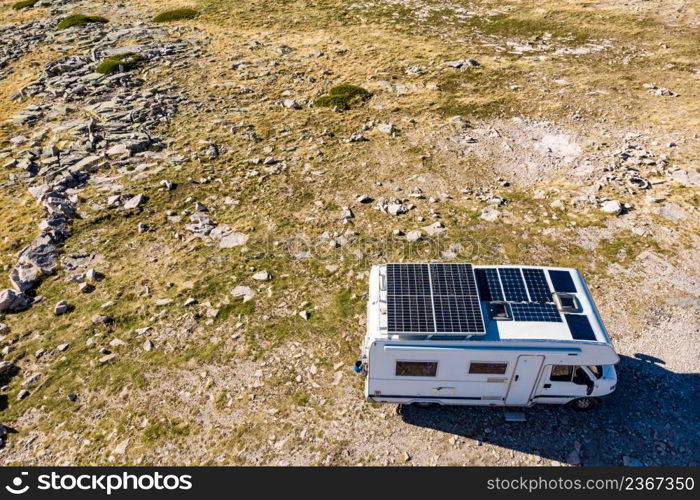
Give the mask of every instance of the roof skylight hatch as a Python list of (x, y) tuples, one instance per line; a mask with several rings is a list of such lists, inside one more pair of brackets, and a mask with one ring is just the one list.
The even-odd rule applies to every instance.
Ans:
[(575, 295), (567, 293), (554, 293), (554, 299), (556, 304), (559, 311), (566, 313), (580, 313), (582, 309), (580, 303), (578, 299)]

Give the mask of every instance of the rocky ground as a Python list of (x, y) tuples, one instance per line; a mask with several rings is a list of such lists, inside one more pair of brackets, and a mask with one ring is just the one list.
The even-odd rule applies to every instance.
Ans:
[[(591, 2), (480, 0), (330, 0), (277, 2), (220, 0), (164, 1), (41, 0), (21, 10), (2, 0), (0, 11), (0, 267), (0, 464), (250, 464), (677, 465), (698, 464), (699, 354), (700, 269), (698, 263), (700, 129), (698, 4), (688, 1)], [(362, 382), (350, 370), (363, 336), (367, 273), (371, 264), (399, 260), (446, 260), (576, 266), (585, 274), (621, 358), (618, 390), (595, 413), (581, 414), (559, 407), (530, 408), (525, 423), (506, 422), (500, 409), (415, 408), (371, 405), (362, 399)], [(343, 110), (313, 105), (336, 84), (359, 85), (371, 93)], [(151, 22), (160, 11), (193, 6), (200, 16), (168, 23)], [(57, 30), (59, 22), (74, 12), (105, 17), (109, 21)], [(96, 71), (105, 59), (127, 53), (139, 63), (105, 74)]]

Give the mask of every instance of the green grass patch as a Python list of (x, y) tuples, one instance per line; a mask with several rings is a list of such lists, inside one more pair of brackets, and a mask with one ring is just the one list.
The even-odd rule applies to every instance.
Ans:
[(119, 71), (128, 71), (137, 67), (137, 66), (146, 59), (139, 54), (129, 53), (122, 54), (119, 54), (108, 57), (101, 62), (97, 67), (95, 71), (102, 74), (110, 74)]
[(24, 0), (16, 3), (12, 5), (12, 8), (16, 10), (24, 9), (27, 8), (32, 7), (40, 0)]
[(75, 14), (69, 16), (65, 18), (58, 24), (57, 29), (61, 30), (66, 29), (72, 27), (78, 26), (78, 27), (96, 23), (99, 24), (103, 24), (109, 21), (107, 18), (100, 16), (95, 16), (79, 14)]
[(327, 95), (322, 96), (315, 101), (315, 105), (321, 107), (326, 107), (335, 108), (341, 110), (347, 110), (354, 104), (367, 100), (371, 97), (371, 93), (362, 87), (350, 84), (341, 84), (330, 89)]
[(644, 250), (650, 250), (659, 254), (664, 254), (664, 250), (660, 246), (655, 240), (647, 237), (636, 235), (629, 231), (623, 231), (615, 237), (611, 239), (602, 239), (594, 253), (603, 258), (605, 262), (611, 263), (615, 262), (621, 265), (626, 266), (630, 265)]
[(164, 22), (170, 22), (180, 20), (193, 19), (199, 16), (199, 11), (191, 8), (181, 8), (179, 9), (169, 10), (160, 13), (153, 18), (153, 22), (159, 23)]
[(144, 440), (148, 442), (153, 442), (165, 438), (169, 438), (181, 436), (187, 436), (190, 432), (190, 427), (188, 423), (177, 418), (165, 418), (148, 426), (145, 430), (143, 436)]
[(309, 397), (310, 397), (308, 393), (302, 390), (293, 393), (290, 398), (291, 403), (297, 406), (306, 406), (309, 401)]

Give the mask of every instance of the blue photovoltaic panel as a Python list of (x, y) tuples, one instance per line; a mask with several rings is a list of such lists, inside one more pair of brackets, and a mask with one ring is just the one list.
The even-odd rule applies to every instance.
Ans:
[(389, 332), (406, 332), (429, 333), (434, 331), (435, 325), (433, 317), (432, 302), (430, 296), (399, 296), (391, 295), (387, 297), (387, 324)]
[(448, 296), (459, 295), (477, 295), (476, 287), (471, 264), (439, 264), (430, 264), (430, 272), (432, 284), (432, 291), (434, 295), (444, 295)]
[(497, 271), (495, 268), (480, 268), (474, 270), (476, 280), (481, 300), (488, 301), (500, 301), (504, 300), (502, 290)]
[(528, 302), (529, 300), (519, 268), (499, 268), (498, 270), (505, 295), (506, 301), (517, 302)]
[(541, 322), (562, 322), (561, 315), (554, 304), (528, 303), (524, 304), (514, 303), (515, 304), (510, 304), (513, 315), (513, 319), (516, 321)]
[(565, 314), (565, 316), (572, 338), (579, 340), (588, 340), (595, 341), (596, 337), (594, 332), (588, 319), (585, 315), (581, 315)]
[(553, 287), (556, 292), (573, 293), (577, 293), (576, 287), (569, 271), (551, 270), (550, 269), (549, 274)]
[(527, 286), (531, 301), (536, 302), (553, 302), (552, 293), (546, 280), (546, 279), (543, 269), (522, 268), (523, 275)]
[(387, 264), (387, 295), (431, 295), (429, 271), (427, 264)]
[(387, 328), (390, 333), (417, 334), (445, 333), (462, 334), (486, 333), (484, 325), (475, 281), (471, 264), (388, 264), (386, 274), (387, 304)]
[(433, 296), (436, 328), (436, 331), (440, 333), (483, 333), (485, 330), (478, 297), (462, 295), (460, 296)]

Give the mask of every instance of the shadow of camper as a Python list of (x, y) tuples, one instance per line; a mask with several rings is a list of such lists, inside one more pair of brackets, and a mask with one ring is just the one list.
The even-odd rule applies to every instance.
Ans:
[(527, 422), (506, 422), (502, 410), (495, 408), (473, 407), (445, 407), (435, 406), (426, 408), (404, 407), (401, 412), (402, 419), (409, 424), (433, 429), (566, 463), (586, 465), (622, 465), (625, 455), (631, 464), (639, 461), (645, 465), (697, 465), (700, 461), (700, 374), (678, 374), (662, 368), (663, 360), (637, 353), (634, 357), (622, 356), (617, 368), (618, 376), (618, 389), (605, 399), (601, 406), (590, 412), (577, 412), (560, 405), (539, 405), (526, 410)]

